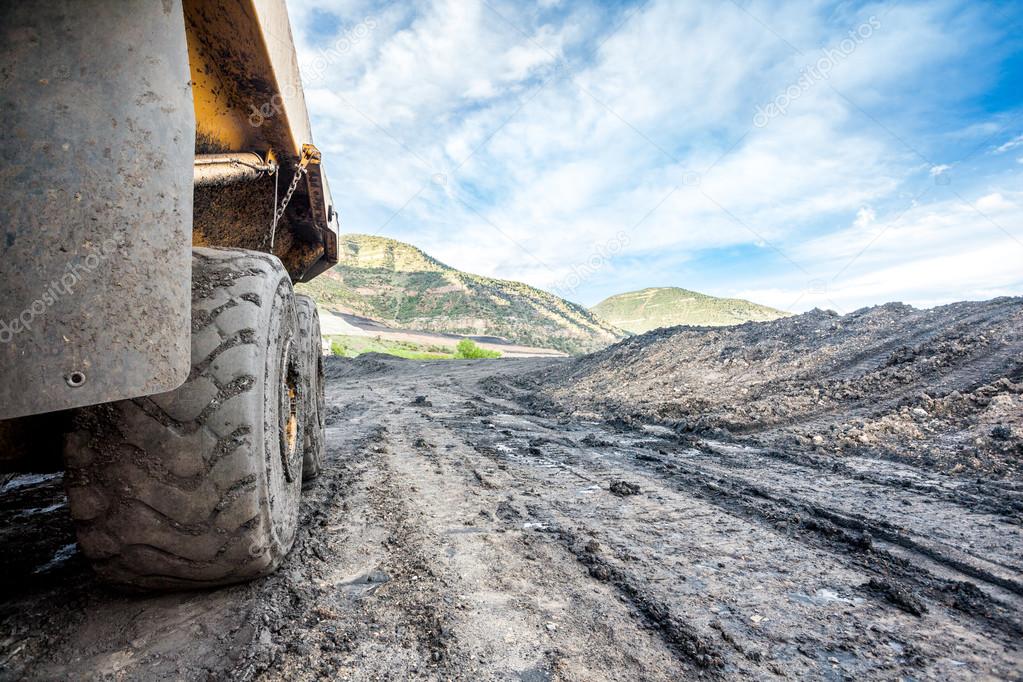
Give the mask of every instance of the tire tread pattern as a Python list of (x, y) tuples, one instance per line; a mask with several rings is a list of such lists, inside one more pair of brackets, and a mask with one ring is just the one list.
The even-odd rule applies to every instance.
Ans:
[[(294, 325), (291, 284), (283, 265), (274, 256), (241, 250), (193, 248), (192, 338), (215, 330), (221, 341), (212, 351), (204, 352), (193, 342), (192, 371), (183, 386), (168, 393), (79, 409), (65, 444), (66, 486), (81, 548), (103, 580), (136, 589), (178, 589), (238, 582), (271, 572), (290, 548), (293, 532), (277, 538), (264, 506), (277, 495), (301, 494), (296, 490), (270, 491), (264, 466), (263, 388), (259, 380), (275, 342), (267, 337), (268, 306), (280, 305), (282, 281), (287, 283), (284, 299)], [(237, 348), (229, 364), (220, 360), (228, 350)], [(238, 328), (237, 319), (249, 319), (249, 325)], [(224, 318), (230, 314), (236, 319), (229, 325)]]
[(304, 439), (303, 478), (307, 481), (314, 479), (321, 473), (324, 459), (325, 441), (325, 409), (321, 330), (317, 308), (313, 299), (304, 295), (295, 295), (298, 323), (298, 338), (303, 350), (306, 365), (303, 373), (304, 393), (308, 398), (305, 411)]

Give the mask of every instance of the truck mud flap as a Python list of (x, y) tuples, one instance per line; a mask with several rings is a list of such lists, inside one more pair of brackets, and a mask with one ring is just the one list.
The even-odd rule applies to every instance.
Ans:
[(42, 3), (0, 2), (0, 232), (0, 420), (171, 390), (185, 381), (190, 365), (190, 258), (195, 124), (181, 0), (57, 0)]

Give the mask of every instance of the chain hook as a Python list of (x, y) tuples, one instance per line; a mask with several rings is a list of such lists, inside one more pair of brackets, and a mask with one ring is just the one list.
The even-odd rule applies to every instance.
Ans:
[(301, 158), (295, 167), (295, 173), (285, 194), (279, 205), (277, 203), (277, 193), (279, 184), (278, 179), (275, 179), (275, 195), (274, 202), (275, 210), (269, 234), (264, 236), (263, 245), (264, 247), (269, 236), (269, 253), (273, 253), (275, 238), (278, 224), (284, 213), (301, 179), (308, 171), (308, 166), (312, 163), (320, 163), (321, 154), (313, 145), (305, 144), (302, 148)]

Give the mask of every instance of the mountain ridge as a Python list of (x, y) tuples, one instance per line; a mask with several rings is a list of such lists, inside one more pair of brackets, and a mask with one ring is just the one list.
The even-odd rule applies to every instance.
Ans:
[(767, 321), (789, 316), (790, 313), (742, 299), (717, 297), (678, 287), (650, 287), (644, 289), (616, 294), (591, 307), (591, 311), (614, 326), (632, 333), (639, 334), (659, 328), (682, 325), (705, 326), (728, 326), (750, 321)]
[(339, 264), (316, 279), (297, 288), (310, 295), (320, 304), (376, 319), (391, 326), (475, 336), (498, 336), (518, 344), (555, 349), (575, 354), (596, 350), (627, 336), (624, 332), (605, 322), (585, 307), (523, 283), (467, 273), (448, 266), (415, 246), (389, 238), (347, 233), (339, 238)]

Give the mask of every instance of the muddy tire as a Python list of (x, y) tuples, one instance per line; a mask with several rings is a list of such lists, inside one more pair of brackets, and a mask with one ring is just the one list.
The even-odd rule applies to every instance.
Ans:
[(311, 480), (320, 474), (323, 465), (325, 442), (325, 406), (323, 361), (319, 318), (315, 302), (310, 297), (303, 295), (296, 295), (299, 345), (305, 362), (305, 368), (302, 375), (306, 400), (304, 429), (303, 472), (303, 480)]
[(290, 549), (295, 536), (301, 490), (303, 439), (301, 353), (296, 336), (296, 306), (289, 276), (277, 258), (257, 252), (199, 248), (193, 249), (192, 330), (192, 370), (184, 385), (171, 392), (78, 410), (65, 444), (67, 493), (80, 547), (103, 580), (134, 589), (172, 589), (211, 586), (247, 580), (273, 571)]

